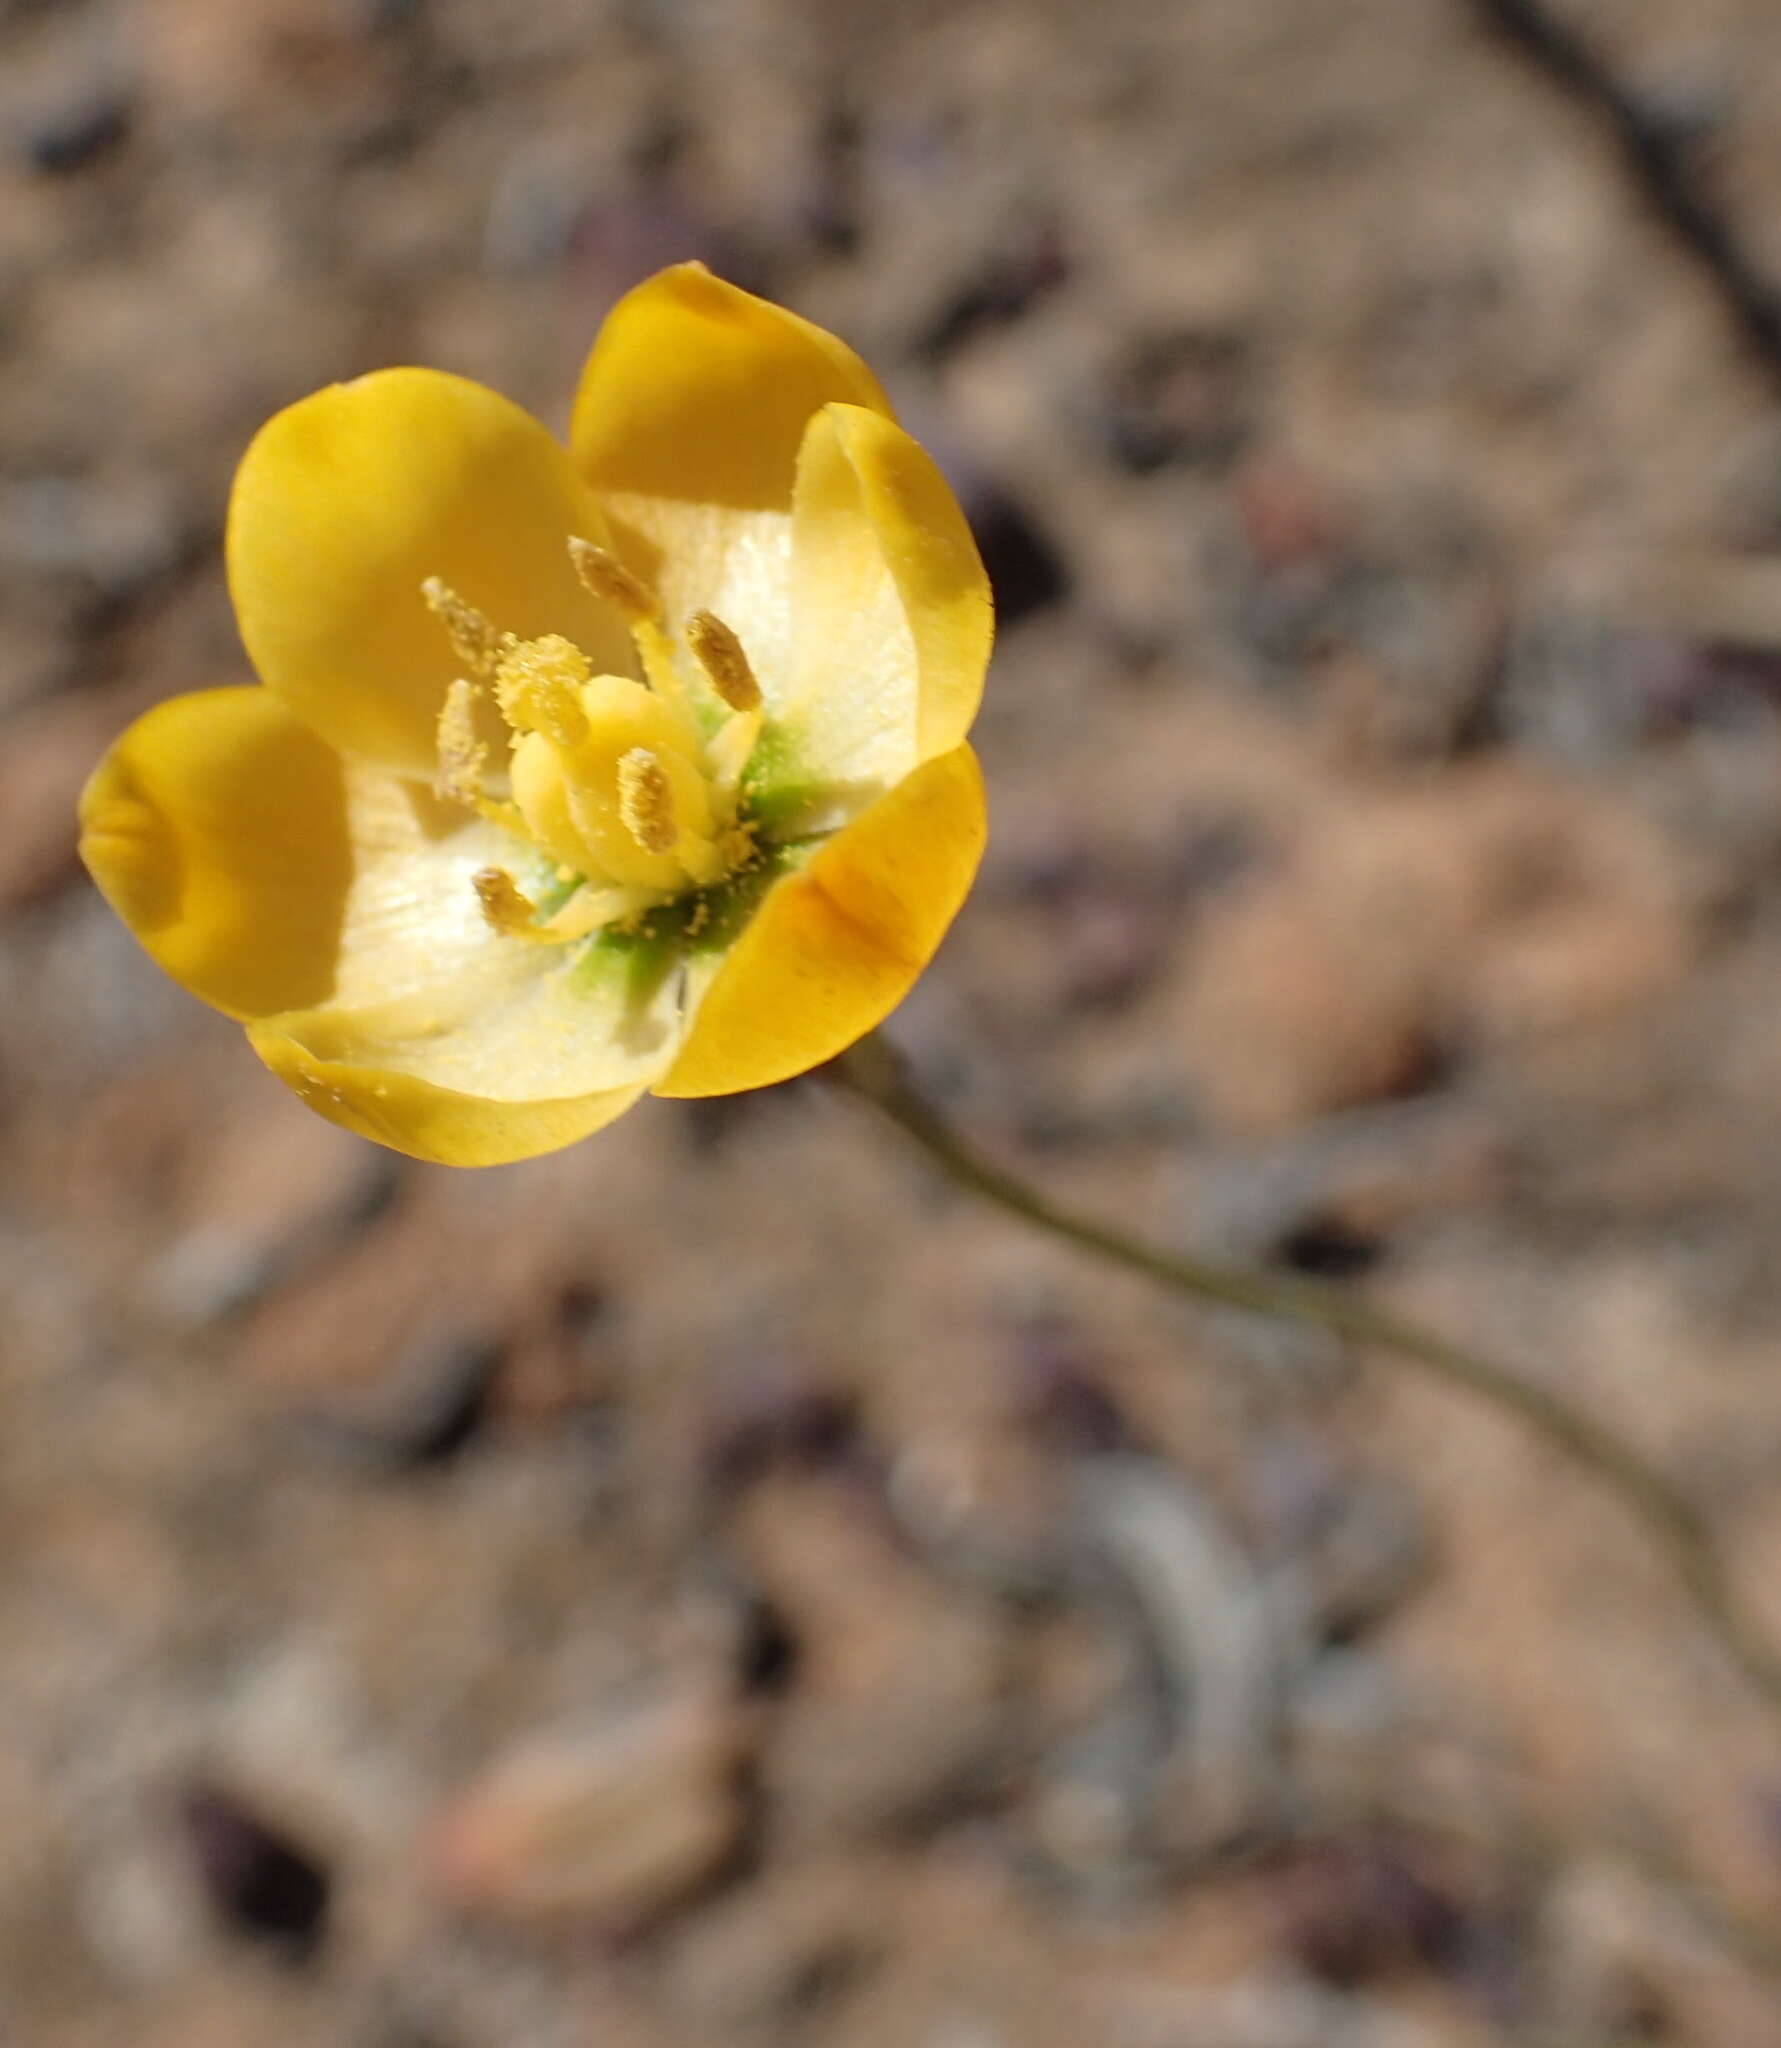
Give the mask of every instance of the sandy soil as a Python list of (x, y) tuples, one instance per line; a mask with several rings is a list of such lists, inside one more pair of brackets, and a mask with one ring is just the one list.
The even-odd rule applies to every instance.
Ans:
[[(656, 1103), (558, 1159), (467, 1177), (392, 1161), (308, 1118), (223, 1025), (159, 980), (78, 874), (70, 806), (104, 741), (163, 694), (245, 674), (220, 577), (219, 523), (233, 461), (267, 412), (330, 379), (409, 360), (485, 377), (558, 424), (599, 315), (640, 274), (691, 254), (841, 330), (864, 351), (968, 498), (1005, 623), (981, 732), (996, 829), (981, 888), (895, 1034), (950, 1112), (1053, 1190), (1157, 1236), (1335, 1276), (1473, 1337), (1617, 1424), (1706, 1503), (1781, 1636), (1775, 1244), (1781, 1200), (1781, 414), (1706, 279), (1648, 213), (1593, 122), (1448, 0), (987, 0), (975, 6), (540, 0), (10, 0), (0, 25), (0, 2040), (24, 2048), (685, 2048), (755, 2041), (843, 2048), (1609, 2048), (1632, 2041), (1777, 2048), (1776, 1962), (1742, 1948), (1704, 1887), (1764, 1931), (1781, 1911), (1781, 1751), (1641, 1534), (1511, 1421), (1318, 1338), (1178, 1310), (968, 1204), (859, 1107), (812, 1083), (708, 1108)], [(1767, 0), (1568, 0), (1575, 19), (1693, 145), (1755, 259), (1781, 274), (1781, 17)]]

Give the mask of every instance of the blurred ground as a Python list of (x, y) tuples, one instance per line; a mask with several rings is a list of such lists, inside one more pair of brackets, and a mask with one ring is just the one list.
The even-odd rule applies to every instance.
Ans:
[[(105, 739), (161, 694), (239, 675), (217, 536), (232, 462), (265, 413), (329, 379), (408, 359), (483, 376), (558, 423), (598, 316), (641, 273), (691, 254), (847, 333), (966, 492), (997, 578), (1005, 631), (982, 727), (997, 833), (981, 890), (896, 1030), (954, 1113), (1052, 1187), (1153, 1232), (1374, 1287), (1594, 1403), (1709, 1500), (1781, 1632), (1776, 1242), (1781, 1175), (1781, 414), (1702, 277), (1642, 209), (1591, 122), (1447, 0), (989, 0), (978, 6), (559, 0), (9, 0), (0, 20), (0, 1826), (0, 2040), (26, 2048), (638, 2048), (760, 2041), (870, 2048), (1416, 2048), (1781, 2043), (1775, 1988), (1671, 1870), (1698, 1866), (1760, 1926), (1781, 1912), (1781, 1754), (1638, 1534), (1509, 1423), (1301, 1335), (1182, 1315), (965, 1205), (860, 1110), (808, 1083), (728, 1105), (653, 1104), (564, 1157), (473, 1177), (393, 1163), (311, 1119), (137, 954), (74, 868), (71, 802)], [(1781, 18), (1769, 0), (1574, 0), (1569, 13), (1698, 152), (1757, 259), (1781, 271)]]

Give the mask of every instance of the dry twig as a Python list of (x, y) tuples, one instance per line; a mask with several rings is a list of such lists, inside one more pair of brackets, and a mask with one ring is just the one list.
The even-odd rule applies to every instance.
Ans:
[(881, 1037), (871, 1037), (823, 1070), (826, 1079), (868, 1101), (904, 1131), (953, 1182), (1030, 1225), (1189, 1298), (1324, 1329), (1481, 1399), (1519, 1421), (1617, 1498), (1669, 1558), (1700, 1620), (1771, 1712), (1781, 1721), (1781, 1650), (1745, 1599), (1711, 1520), (1681, 1487), (1613, 1429), (1539, 1382), (1335, 1285), (1162, 1249), (1056, 1203), (976, 1150), (915, 1090), (900, 1055)]
[(1691, 139), (1640, 99), (1579, 34), (1538, 0), (1470, 0), (1484, 23), (1538, 65), (1557, 85), (1586, 106), (1611, 133), (1634, 184), (1647, 203), (1707, 274), (1748, 346), (1775, 382), (1781, 385), (1781, 288), (1760, 269), (1711, 193), (1702, 174), (1700, 152)]

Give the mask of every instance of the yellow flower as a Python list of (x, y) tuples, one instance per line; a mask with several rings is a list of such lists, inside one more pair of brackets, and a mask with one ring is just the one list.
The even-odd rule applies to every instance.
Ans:
[(229, 511), (226, 563), (239, 626), (263, 685), (178, 696), (135, 722), (101, 763), (82, 798), (83, 857), (106, 897), (166, 972), (241, 1023), (265, 1063), (325, 1117), (417, 1157), (465, 1166), (515, 1160), (570, 1143), (608, 1122), (643, 1095), (722, 1095), (791, 1077), (839, 1053), (892, 1010), (929, 960), (968, 890), (985, 838), (981, 777), (965, 738), (979, 700), (992, 630), (986, 578), (956, 501), (856, 355), (824, 331), (686, 264), (646, 281), (612, 311), (583, 371), (568, 452), (529, 416), (478, 384), (428, 369), (390, 369), (317, 393), (271, 419), (242, 460)]

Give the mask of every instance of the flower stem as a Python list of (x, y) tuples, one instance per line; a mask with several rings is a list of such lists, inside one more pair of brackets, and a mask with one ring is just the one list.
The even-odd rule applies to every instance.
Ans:
[(955, 1184), (1039, 1230), (1187, 1297), (1326, 1329), (1458, 1388), (1512, 1415), (1611, 1493), (1666, 1553), (1701, 1621), (1775, 1717), (1781, 1720), (1781, 1649), (1745, 1604), (1713, 1527), (1692, 1499), (1633, 1445), (1584, 1411), (1484, 1355), (1336, 1286), (1162, 1249), (1058, 1204), (978, 1151), (918, 1092), (900, 1055), (880, 1036), (871, 1036), (822, 1071), (827, 1080), (867, 1101), (905, 1132)]

